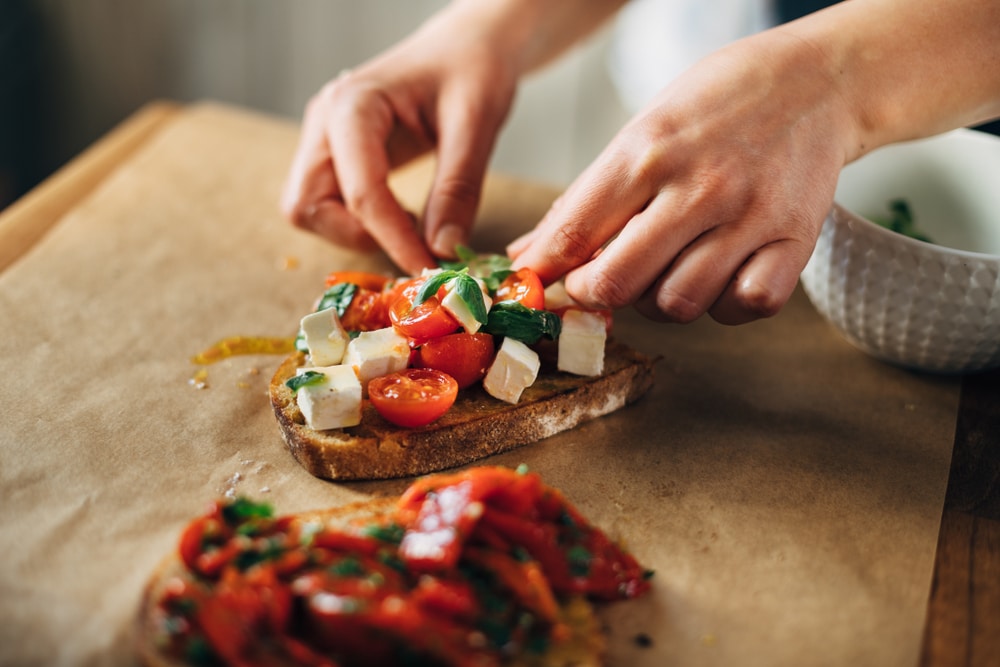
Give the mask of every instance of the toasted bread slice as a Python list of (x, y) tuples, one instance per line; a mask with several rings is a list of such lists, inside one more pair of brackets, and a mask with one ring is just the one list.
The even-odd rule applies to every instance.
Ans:
[[(598, 667), (602, 664), (606, 646), (606, 639), (594, 606), (583, 597), (577, 596), (561, 602), (560, 619), (570, 630), (570, 636), (563, 641), (550, 643), (542, 653), (508, 656), (503, 667)], [(161, 562), (148, 581), (144, 589), (137, 621), (137, 654), (141, 663), (147, 667), (183, 667), (186, 663), (166, 652), (167, 640), (164, 627), (164, 615), (157, 603), (176, 579), (189, 579), (193, 576), (184, 566), (176, 551)], [(342, 527), (358, 522), (367, 523), (392, 513), (396, 498), (378, 498), (326, 510), (305, 512), (295, 515), (296, 522)]]
[(614, 340), (608, 342), (605, 352), (604, 373), (595, 377), (582, 377), (556, 371), (545, 366), (534, 384), (525, 390), (517, 404), (509, 404), (491, 397), (478, 386), (463, 390), (455, 404), (442, 418), (425, 427), (413, 429), (401, 428), (386, 421), (366, 401), (361, 424), (351, 428), (316, 431), (308, 427), (292, 392), (285, 384), (305, 362), (305, 354), (293, 353), (281, 364), (270, 382), (270, 399), (284, 440), (294, 457), (314, 476), (335, 480), (384, 479), (413, 476), (460, 466), (525, 445), (573, 428), (581, 423), (613, 412), (637, 400), (652, 386), (654, 360)]

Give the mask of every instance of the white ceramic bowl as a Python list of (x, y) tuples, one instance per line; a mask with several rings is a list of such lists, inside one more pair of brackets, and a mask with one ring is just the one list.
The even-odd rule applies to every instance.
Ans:
[[(855, 346), (882, 360), (911, 369), (941, 373), (967, 373), (1000, 366), (1000, 138), (970, 130), (957, 130), (937, 137), (884, 147), (847, 166), (841, 174), (832, 210), (825, 221), (815, 250), (801, 277), (802, 286), (817, 310)], [(869, 220), (888, 215), (888, 201), (901, 198), (909, 204), (917, 225), (934, 243), (922, 242), (885, 228)]]

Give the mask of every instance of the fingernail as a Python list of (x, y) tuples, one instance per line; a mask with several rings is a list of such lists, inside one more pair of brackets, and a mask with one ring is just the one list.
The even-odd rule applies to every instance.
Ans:
[(433, 249), (436, 254), (453, 258), (456, 254), (456, 247), (465, 243), (465, 230), (462, 226), (454, 224), (445, 224), (438, 229), (433, 241)]

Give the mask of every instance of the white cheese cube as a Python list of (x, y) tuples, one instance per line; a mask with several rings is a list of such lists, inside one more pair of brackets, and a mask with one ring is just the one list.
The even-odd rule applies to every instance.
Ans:
[(406, 337), (400, 334), (392, 327), (388, 327), (370, 332), (362, 332), (348, 344), (343, 364), (353, 368), (363, 386), (367, 386), (368, 381), (376, 377), (399, 371), (407, 367), (411, 351)]
[[(442, 307), (456, 319), (467, 333), (476, 333), (482, 325), (474, 316), (469, 307), (454, 288), (455, 284), (455, 278), (445, 284), (447, 292), (441, 303)], [(483, 281), (476, 279), (483, 297), (486, 311), (488, 312), (492, 304), (492, 300), (488, 295)]]
[(322, 430), (355, 426), (360, 423), (362, 412), (362, 386), (352, 368), (341, 364), (327, 367), (299, 368), (298, 375), (310, 370), (321, 373), (325, 376), (321, 382), (300, 387), (296, 393), (296, 402), (306, 420), (307, 425), (314, 430)]
[(307, 315), (301, 319), (300, 325), (312, 364), (318, 366), (332, 366), (342, 362), (350, 338), (340, 321), (337, 310), (333, 307)]
[(562, 329), (558, 339), (558, 355), (557, 366), (558, 370), (582, 376), (599, 376), (603, 371), (606, 337), (607, 339), (605, 316), (594, 312), (570, 308), (562, 315)]
[(540, 361), (537, 353), (522, 342), (508, 337), (504, 339), (490, 368), (483, 381), (484, 388), (492, 397), (514, 404), (518, 402), (524, 389), (532, 385), (537, 377), (540, 367)]
[(545, 301), (545, 308), (554, 311), (563, 308), (580, 305), (567, 293), (564, 282), (558, 281), (547, 286), (544, 291)]

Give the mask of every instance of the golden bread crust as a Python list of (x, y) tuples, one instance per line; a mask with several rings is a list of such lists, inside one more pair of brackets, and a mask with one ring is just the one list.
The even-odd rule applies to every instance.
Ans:
[(606, 346), (604, 372), (598, 377), (582, 377), (543, 368), (538, 380), (524, 392), (516, 405), (508, 404), (491, 397), (478, 387), (463, 390), (455, 404), (444, 417), (425, 427), (414, 429), (401, 428), (386, 422), (366, 401), (361, 426), (317, 432), (307, 427), (292, 391), (284, 384), (305, 361), (305, 355), (297, 352), (285, 359), (272, 378), (269, 391), (271, 403), (284, 441), (295, 458), (314, 476), (334, 480), (386, 479), (420, 475), (466, 464), (537, 441), (573, 428), (581, 423), (610, 413), (638, 400), (652, 386), (654, 360), (612, 339)]

